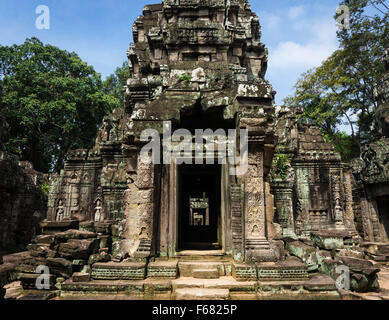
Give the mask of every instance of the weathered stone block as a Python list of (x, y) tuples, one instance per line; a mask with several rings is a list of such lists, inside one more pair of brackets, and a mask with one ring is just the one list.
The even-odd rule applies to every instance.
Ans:
[(229, 298), (229, 290), (227, 289), (207, 289), (202, 288), (198, 289), (177, 289), (175, 293), (175, 298), (178, 300), (228, 300)]
[(17, 253), (3, 256), (3, 263), (10, 263), (19, 264), (23, 262), (25, 260), (31, 259), (31, 256), (29, 252), (28, 251), (24, 251), (24, 252)]
[(315, 252), (317, 253), (316, 254), (319, 266), (320, 265), (322, 265), (324, 259), (328, 258), (331, 259), (332, 257), (330, 252), (328, 251), (323, 250), (319, 250)]
[(313, 247), (307, 245), (299, 241), (294, 241), (292, 242), (288, 242), (286, 246), (286, 248), (289, 252), (290, 254), (295, 256), (301, 259), (307, 266), (309, 271), (317, 270), (319, 266), (316, 254), (316, 249)]
[(56, 233), (65, 231), (70, 229), (74, 229), (75, 230), (79, 228), (79, 221), (77, 220), (70, 220), (66, 221), (44, 221), (41, 223), (42, 233), (45, 235), (52, 235)]
[(273, 240), (271, 241), (270, 242), (270, 247), (271, 249), (274, 253), (277, 261), (281, 261), (285, 260), (285, 248), (284, 244), (282, 240)]
[(104, 221), (105, 222), (96, 222), (94, 223), (94, 227), (95, 231), (94, 232), (100, 235), (104, 235), (107, 236), (111, 235), (111, 228), (112, 224), (113, 223)]
[(337, 253), (338, 256), (352, 257), (353, 258), (364, 259), (365, 253), (364, 255), (363, 249), (357, 247), (353, 248), (355, 247), (351, 248), (347, 248), (339, 250)]
[(99, 262), (109, 262), (111, 259), (111, 255), (106, 252), (100, 252), (97, 254), (93, 254), (89, 257), (88, 264), (91, 265), (92, 265)]
[(212, 270), (216, 269), (218, 272), (220, 277), (225, 275), (225, 270), (224, 263), (215, 261), (214, 262), (210, 261), (209, 262), (199, 261), (185, 261), (183, 262), (179, 262), (178, 265), (180, 275), (184, 277), (193, 277), (193, 271), (196, 269), (205, 269)]
[[(371, 261), (355, 258), (338, 256), (335, 260), (329, 259), (325, 259), (321, 267), (321, 270), (335, 280), (342, 274), (344, 273), (344, 269), (345, 267), (349, 268), (350, 280), (350, 290), (358, 292), (365, 292), (374, 291), (379, 289), (378, 278), (377, 273), (381, 270), (374, 266)], [(341, 273), (337, 272), (337, 267), (341, 267)]]
[(192, 273), (193, 273), (193, 277), (199, 279), (218, 279), (219, 277), (219, 273), (217, 269), (194, 269)]
[(77, 273), (73, 273), (72, 277), (72, 281), (75, 282), (89, 282), (91, 279), (91, 275), (88, 273), (79, 272)]
[(338, 230), (331, 231), (323, 231), (311, 232), (311, 238), (312, 240), (319, 248), (327, 250), (338, 249), (342, 249), (344, 246), (344, 238), (348, 236), (350, 234), (349, 233), (342, 231), (336, 231)]
[(56, 244), (56, 240), (54, 235), (40, 235), (38, 236), (32, 240), (32, 243), (35, 244), (40, 245), (44, 245), (50, 247), (51, 249), (53, 245)]
[(234, 278), (238, 281), (244, 281), (257, 280), (258, 276), (257, 275), (257, 268), (255, 264), (244, 264), (232, 263), (232, 274)]
[(389, 247), (387, 243), (369, 242), (363, 242), (365, 243), (361, 243), (361, 247), (363, 248), (365, 253), (369, 258), (370, 259), (376, 261), (380, 261), (384, 262), (389, 260), (389, 255), (388, 250), (389, 252)]
[(308, 290), (309, 291), (333, 291), (337, 290), (335, 281), (330, 277), (328, 275), (322, 274), (316, 274), (312, 276), (310, 280), (304, 283), (304, 289)]
[(362, 272), (367, 275), (375, 274), (379, 272), (381, 270), (375, 266), (374, 266), (372, 262), (367, 260), (350, 257), (340, 256), (336, 258), (341, 262), (347, 266), (353, 271), (358, 272)]
[(111, 236), (107, 235), (100, 235), (98, 236), (99, 244), (99, 248), (110, 248), (112, 245), (112, 240)]
[(144, 292), (147, 296), (147, 294), (153, 295), (151, 294), (170, 293), (172, 290), (172, 285), (171, 281), (156, 280), (152, 280), (154, 281), (149, 283), (145, 281), (144, 286)]
[[(42, 274), (21, 274), (20, 279), (23, 289), (26, 290), (30, 289), (31, 290), (50, 290), (54, 289), (55, 283), (55, 276), (50, 274), (51, 275), (47, 275), (47, 280), (43, 281), (43, 279), (39, 278)], [(47, 284), (49, 285), (46, 289), (45, 285)]]
[(64, 277), (65, 278), (70, 278), (72, 274), (72, 263), (69, 261), (62, 258), (48, 258), (46, 262), (50, 270), (50, 273), (55, 275)]
[(57, 254), (56, 250), (52, 250), (50, 249), (50, 245), (30, 244), (27, 247), (27, 249), (32, 257), (41, 257), (45, 258), (47, 257), (51, 257), (53, 258), (57, 256)]
[(95, 263), (92, 267), (92, 278), (98, 280), (138, 280), (145, 279), (146, 272), (145, 268), (147, 263), (127, 262), (116, 263), (114, 262), (109, 262), (107, 263)]
[(178, 274), (178, 265), (177, 261), (154, 261), (156, 262), (151, 262), (148, 264), (147, 271), (147, 276), (153, 278), (176, 278)]
[(285, 261), (273, 262), (257, 263), (258, 275), (258, 279), (261, 281), (272, 281), (276, 280), (281, 281), (299, 280), (303, 280), (308, 278), (308, 271), (307, 266), (296, 257), (288, 257)]
[(88, 261), (86, 260), (80, 259), (76, 259), (72, 261), (72, 265), (77, 267), (81, 267), (85, 265), (87, 265)]
[(89, 256), (94, 253), (98, 251), (99, 239), (88, 239), (84, 240), (74, 239), (70, 239), (68, 242), (60, 244), (58, 250), (59, 255), (64, 258), (71, 260), (77, 259), (81, 259), (88, 260)]
[(142, 282), (135, 281), (130, 283), (124, 283), (121, 281), (111, 281), (113, 280), (105, 281), (100, 281), (78, 282), (74, 282), (70, 279), (61, 284), (61, 290), (66, 293), (89, 293), (93, 294), (100, 293), (109, 293), (116, 294), (120, 292), (133, 293), (143, 293), (144, 287)]
[(80, 222), (79, 229), (80, 230), (82, 231), (95, 232), (94, 222), (92, 221), (83, 221), (85, 222)]
[(35, 273), (38, 266), (42, 265), (46, 265), (46, 258), (42, 257), (34, 257), (30, 256), (28, 259), (24, 259), (21, 263), (16, 264), (15, 270), (18, 272), (27, 273)]
[(65, 242), (71, 239), (80, 239), (78, 240), (87, 239), (96, 238), (98, 234), (91, 232), (79, 230), (67, 230), (67, 231), (55, 234), (56, 241), (59, 243), (61, 242)]

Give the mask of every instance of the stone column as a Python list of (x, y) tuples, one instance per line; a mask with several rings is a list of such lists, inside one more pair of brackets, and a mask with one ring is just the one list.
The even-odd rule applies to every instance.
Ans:
[(155, 197), (154, 178), (154, 165), (142, 163), (136, 147), (128, 146), (124, 153), (127, 159), (127, 174), (129, 177), (129, 185), (124, 195), (126, 220), (122, 222), (121, 232), (120, 234), (122, 239), (117, 252), (118, 258), (122, 259), (128, 257), (136, 261), (143, 260), (152, 254), (152, 250), (154, 226), (154, 214), (155, 208), (154, 201)]
[(299, 166), (296, 169), (296, 199), (297, 205), (296, 203), (297, 208), (296, 209), (297, 213), (296, 224), (296, 231), (298, 235), (303, 235), (309, 237), (310, 232), (306, 230), (309, 226), (310, 223), (309, 218), (310, 196), (309, 183), (309, 169), (305, 167)]
[(234, 260), (242, 262), (244, 258), (244, 250), (243, 246), (244, 236), (243, 210), (243, 200), (244, 196), (243, 187), (240, 185), (234, 184), (230, 186), (230, 195), (231, 203), (230, 207), (231, 217), (232, 246), (232, 252)]
[(356, 229), (354, 221), (353, 200), (353, 196), (352, 183), (351, 172), (349, 168), (344, 171), (344, 194), (345, 198), (344, 219), (345, 226), (354, 236), (359, 237)]
[(275, 256), (271, 249), (267, 238), (265, 208), (265, 195), (263, 175), (263, 150), (259, 144), (254, 141), (249, 141), (248, 166), (248, 170), (244, 178), (245, 184), (245, 239), (246, 261), (275, 261)]
[(339, 169), (337, 168), (331, 168), (330, 171), (330, 185), (332, 205), (334, 211), (333, 214), (336, 229), (345, 229), (344, 222), (343, 212), (341, 188), (341, 173)]
[(138, 189), (138, 228), (137, 228), (140, 244), (134, 256), (143, 258), (150, 256), (152, 247), (153, 235), (154, 213), (154, 164), (145, 164), (141, 162), (139, 157), (138, 161), (137, 176), (135, 183), (135, 185)]
[(289, 237), (296, 238), (294, 222), (293, 209), (293, 191), (294, 181), (287, 181), (275, 180), (272, 184), (272, 189), (274, 193), (275, 197), (275, 204), (278, 215), (279, 222), (283, 229), (283, 237)]

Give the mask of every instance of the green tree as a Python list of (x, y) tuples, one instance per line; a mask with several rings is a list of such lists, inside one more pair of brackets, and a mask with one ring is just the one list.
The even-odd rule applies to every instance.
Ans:
[(130, 71), (130, 69), (128, 65), (128, 62), (123, 62), (122, 66), (117, 68), (114, 73), (109, 76), (104, 80), (103, 84), (104, 92), (107, 94), (111, 95), (117, 99), (121, 101), (122, 105), (124, 102), (124, 85), (125, 87), (127, 81), (130, 77), (131, 76)]
[[(371, 141), (376, 137), (373, 128), (374, 116), (377, 106), (374, 93), (377, 80), (382, 76), (383, 68), (381, 60), (384, 49), (389, 43), (389, 7), (385, 0), (344, 0), (339, 4), (347, 6), (350, 10), (350, 28), (340, 29), (337, 34), (341, 46), (317, 68), (307, 71), (296, 83), (294, 96), (286, 98), (284, 102), (290, 106), (304, 106), (304, 112), (301, 120), (318, 124), (329, 141), (333, 142), (342, 155), (345, 161), (359, 155), (360, 146)], [(348, 125), (350, 135), (339, 131), (339, 125)]]
[(53, 170), (58, 171), (62, 167), (66, 154), (70, 149), (91, 147), (100, 122), (104, 116), (120, 103), (118, 99), (104, 93), (100, 74), (96, 73), (92, 67), (83, 62), (76, 54), (65, 51), (51, 45), (45, 45), (36, 38), (27, 39), (22, 45), (0, 46), (0, 78), (3, 82), (4, 91), (3, 104), (3, 113), (11, 127), (10, 138), (7, 144), (8, 150), (19, 155), (21, 159), (31, 161), (36, 169), (45, 172)]

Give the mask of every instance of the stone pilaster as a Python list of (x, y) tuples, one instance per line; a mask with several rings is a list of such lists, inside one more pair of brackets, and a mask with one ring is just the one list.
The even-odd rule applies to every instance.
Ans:
[[(297, 214), (296, 223), (296, 230), (298, 234), (303, 233), (309, 224), (309, 213), (310, 201), (309, 178), (309, 170), (308, 168), (300, 166), (296, 168), (296, 216)], [(303, 234), (309, 237), (309, 230)]]
[(234, 185), (230, 187), (231, 209), (232, 248), (233, 252), (233, 256), (235, 261), (242, 261), (244, 258), (244, 249), (243, 247), (244, 235), (243, 210), (244, 202), (243, 204), (244, 197), (243, 188), (239, 185)]
[(139, 238), (139, 246), (134, 256), (137, 258), (142, 258), (150, 256), (152, 248), (153, 234), (154, 210), (154, 164), (146, 164), (142, 163), (139, 156), (138, 161), (137, 175), (135, 185), (138, 190), (138, 206), (137, 210), (138, 216), (137, 231)]
[(336, 169), (332, 168), (331, 170), (330, 168), (330, 185), (331, 195), (333, 206), (332, 204), (333, 210), (333, 217), (335, 224), (336, 229), (345, 229), (344, 223), (344, 219), (343, 214), (344, 214), (342, 205), (343, 199), (341, 189), (341, 173), (339, 169), (337, 167)]
[(276, 180), (272, 182), (272, 190), (275, 196), (275, 204), (278, 215), (278, 220), (283, 229), (283, 236), (296, 238), (293, 211), (293, 191), (294, 181), (288, 181)]
[(267, 238), (265, 208), (265, 196), (263, 168), (263, 150), (260, 144), (249, 138), (248, 169), (244, 179), (245, 183), (245, 239), (246, 261), (271, 261), (275, 260), (274, 254), (270, 248), (269, 242)]
[(353, 203), (352, 177), (351, 178), (352, 173), (351, 173), (350, 169), (346, 169), (345, 171), (344, 169), (344, 195), (345, 199), (344, 204), (345, 202), (344, 209), (344, 222), (345, 226), (354, 236), (358, 236), (359, 238), (355, 225), (354, 220), (355, 220), (354, 216)]

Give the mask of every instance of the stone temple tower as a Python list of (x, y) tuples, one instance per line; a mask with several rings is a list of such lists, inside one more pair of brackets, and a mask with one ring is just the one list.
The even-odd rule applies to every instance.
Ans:
[[(129, 226), (131, 237), (137, 237), (141, 228), (145, 229), (144, 236), (140, 241), (140, 248), (148, 255), (156, 235), (159, 235), (157, 251), (160, 255), (174, 256), (180, 249), (192, 248), (191, 244), (206, 240), (225, 250), (238, 259), (275, 260), (276, 256), (270, 248), (266, 224), (266, 209), (271, 209), (265, 198), (265, 180), (270, 168), (273, 149), (273, 139), (272, 124), (274, 112), (273, 102), (275, 93), (264, 77), (267, 66), (267, 50), (260, 41), (261, 31), (258, 18), (251, 10), (248, 2), (244, 0), (234, 1), (215, 0), (211, 1), (166, 0), (162, 4), (146, 6), (142, 16), (137, 19), (133, 28), (134, 43), (130, 45), (128, 54), (132, 77), (128, 81), (126, 89), (126, 111), (129, 115), (126, 132), (123, 137), (123, 148), (126, 156), (136, 158), (141, 144), (139, 140), (140, 134), (145, 128), (154, 128), (162, 133), (163, 121), (171, 121), (172, 129), (183, 128), (194, 134), (196, 129), (248, 129), (248, 172), (240, 177), (228, 175), (228, 164), (221, 166), (178, 165), (172, 164), (158, 168), (141, 165), (132, 168), (136, 178), (128, 193), (133, 194), (144, 194), (148, 201), (147, 205), (130, 201), (126, 206), (127, 217), (138, 219), (139, 227)], [(191, 204), (187, 201), (197, 192), (204, 193), (209, 202), (208, 225), (193, 226), (187, 211)], [(195, 238), (202, 232), (206, 233), (203, 238)], [(192, 183), (198, 177), (198, 186)]]
[[(297, 238), (308, 240), (312, 231), (337, 230), (329, 234), (320, 232), (317, 237), (337, 238), (343, 247), (343, 232), (355, 231), (351, 199), (344, 200), (347, 190), (351, 190), (349, 175), (344, 175), (340, 156), (321, 136), (318, 128), (298, 124), (295, 116), (274, 105), (275, 91), (265, 78), (269, 54), (260, 40), (261, 30), (258, 18), (246, 0), (164, 0), (161, 4), (147, 5), (133, 26), (133, 41), (127, 53), (131, 75), (125, 87), (125, 104), (104, 119), (93, 150), (71, 150), (61, 173), (53, 178), (49, 196), (47, 221), (42, 224), (44, 234), (51, 235), (70, 229), (81, 229), (64, 235), (78, 237), (98, 237), (101, 257), (96, 259), (95, 249), (90, 259), (73, 258), (78, 264), (91, 267), (92, 279), (143, 279), (147, 277), (176, 277), (178, 272), (185, 277), (188, 265), (177, 263), (187, 259), (220, 261), (224, 274), (233, 274), (236, 279), (308, 279), (307, 267), (300, 262), (286, 257), (284, 243)], [(286, 153), (291, 162), (287, 177), (273, 177), (275, 143), (279, 152)], [(60, 257), (79, 256), (66, 252), (76, 246), (73, 242), (59, 247)], [(179, 161), (165, 156), (178, 148)], [(144, 149), (151, 151), (145, 154), (161, 161), (144, 161)], [(203, 132), (200, 143), (198, 137), (198, 132)], [(181, 150), (183, 140), (186, 147)]]
[[(124, 108), (120, 108), (104, 120), (94, 150), (77, 150), (70, 153), (62, 173), (54, 182), (50, 194), (48, 220), (60, 223), (77, 219), (83, 221), (112, 221), (118, 233), (113, 245), (114, 254), (119, 260), (126, 257), (138, 260), (153, 256), (172, 257), (188, 249), (216, 249), (239, 260), (276, 261), (280, 251), (270, 238), (274, 205), (266, 179), (271, 167), (274, 147), (273, 125), (275, 92), (264, 78), (267, 67), (267, 48), (260, 42), (261, 30), (258, 18), (251, 10), (247, 0), (165, 0), (162, 4), (148, 5), (133, 26), (133, 41), (127, 53), (132, 76), (127, 82)], [(140, 140), (144, 129), (156, 129), (162, 136), (166, 123), (170, 123), (171, 130), (184, 129), (195, 137), (196, 130), (247, 130), (248, 170), (240, 175), (231, 175), (227, 157), (220, 164), (208, 165), (196, 162), (195, 156), (184, 164), (144, 164), (140, 159), (140, 151), (146, 143)], [(215, 158), (223, 157), (215, 150)]]

